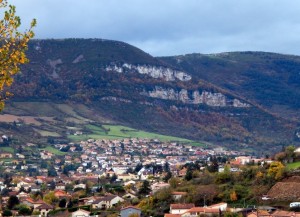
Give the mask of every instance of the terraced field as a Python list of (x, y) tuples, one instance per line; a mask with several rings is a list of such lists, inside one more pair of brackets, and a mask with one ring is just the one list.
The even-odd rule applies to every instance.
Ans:
[[(50, 149), (47, 151), (55, 151), (49, 148), (49, 138), (53, 138), (51, 140), (66, 142), (71, 141), (76, 142), (89, 139), (112, 139), (135, 138), (139, 138), (158, 139), (162, 141), (177, 141), (191, 144), (197, 146), (202, 146), (202, 143), (182, 138), (143, 131), (118, 124), (109, 120), (98, 112), (82, 104), (69, 104), (42, 102), (14, 102), (12, 103), (8, 103), (0, 117), (0, 132), (4, 134), (14, 135), (14, 137), (21, 138), (19, 142), (30, 142), (34, 144), (39, 144)], [(77, 131), (82, 132), (82, 134), (74, 135)]]

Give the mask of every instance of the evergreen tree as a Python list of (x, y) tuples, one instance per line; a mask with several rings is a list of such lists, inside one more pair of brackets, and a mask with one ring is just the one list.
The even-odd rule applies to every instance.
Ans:
[(217, 158), (213, 156), (212, 158), (211, 156), (211, 163), (207, 168), (209, 172), (218, 172), (218, 167), (219, 167), (218, 163)]
[(163, 179), (165, 182), (169, 182), (168, 181), (172, 176), (172, 174), (169, 170), (166, 175)]
[(61, 208), (65, 208), (67, 203), (66, 199), (64, 198), (60, 200), (59, 203), (59, 207)]
[(13, 215), (11, 211), (11, 210), (10, 210), (7, 209), (3, 211), (2, 215), (5, 216), (12, 216)]
[(67, 208), (72, 208), (74, 204), (72, 200), (70, 199), (67, 205)]
[(186, 173), (185, 178), (187, 181), (191, 180), (193, 176), (192, 175), (192, 170), (189, 168), (188, 168)]
[(138, 193), (142, 195), (147, 195), (151, 192), (150, 185), (149, 181), (145, 180), (142, 185), (141, 188), (140, 188)]
[(110, 183), (114, 183), (117, 179), (118, 178), (116, 174), (113, 174), (111, 178), (110, 179)]
[(18, 211), (19, 213), (19, 215), (25, 215), (26, 216), (31, 215), (32, 211), (33, 210), (29, 209), (31, 208), (25, 205), (21, 204), (19, 207)]
[(143, 167), (144, 166), (140, 163), (138, 163), (135, 168), (134, 171), (136, 173), (138, 173)]
[(17, 205), (20, 203), (20, 202), (17, 196), (13, 195), (9, 197), (7, 204), (7, 208), (11, 210), (12, 209)]
[(56, 177), (57, 175), (57, 173), (54, 167), (53, 166), (49, 168), (48, 171), (48, 176), (51, 177)]
[(163, 168), (165, 172), (169, 172), (170, 171), (170, 167), (168, 162), (167, 161), (164, 165), (164, 168)]

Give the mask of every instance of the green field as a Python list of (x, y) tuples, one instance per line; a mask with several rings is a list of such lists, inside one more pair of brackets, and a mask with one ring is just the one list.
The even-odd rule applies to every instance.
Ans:
[(46, 137), (50, 136), (53, 137), (58, 137), (61, 135), (59, 134), (58, 133), (44, 130), (39, 130), (35, 129), (36, 133), (37, 131), (41, 136)]
[(190, 145), (195, 146), (206, 146), (208, 145), (200, 142), (198, 142), (193, 141), (189, 143)]
[(62, 155), (60, 156), (67, 154), (64, 152), (62, 152), (55, 148), (50, 146), (46, 146), (48, 147), (42, 149), (40, 150), (45, 150), (50, 152), (56, 155)]
[(298, 162), (296, 162), (287, 164), (287, 166), (286, 166), (288, 170), (292, 170), (296, 169), (300, 167), (300, 161)]
[(86, 127), (89, 131), (93, 132), (92, 133), (81, 135), (76, 135), (78, 136), (72, 135), (68, 136), (68, 138), (74, 141), (79, 141), (89, 139), (113, 139), (134, 138), (139, 138), (158, 139), (161, 141), (176, 141), (190, 143), (194, 145), (204, 145), (190, 140), (177, 137), (162, 135), (159, 134), (142, 131), (127, 127), (118, 125), (104, 125), (100, 126), (92, 125), (87, 125)]
[(11, 158), (1, 158), (1, 161), (4, 162), (11, 162), (17, 159)]
[[(158, 139), (163, 142), (168, 141), (173, 141), (187, 143), (196, 146), (205, 146), (200, 142), (194, 141), (182, 138), (143, 131), (120, 125), (113, 125), (106, 118), (99, 115), (95, 116), (94, 111), (83, 105), (71, 104), (62, 104), (43, 102), (15, 102), (8, 105), (6, 109), (8, 109), (10, 115), (22, 115), (31, 118), (39, 123), (39, 125), (35, 125), (33, 129), (40, 137), (40, 141), (34, 141), (43, 143), (47, 142), (48, 137), (52, 137), (62, 139), (66, 139), (65, 136), (70, 140), (74, 142), (83, 141), (89, 139), (113, 139), (136, 138)], [(85, 134), (82, 135), (66, 135), (66, 128), (70, 132), (81, 131)], [(19, 134), (22, 135), (29, 135), (23, 140), (28, 140), (32, 139), (32, 132)], [(45, 149), (55, 154), (63, 154), (55, 149), (49, 149), (49, 147)], [(12, 152), (14, 151), (8, 148), (7, 152)], [(103, 122), (103, 125), (98, 124)]]
[(12, 153), (13, 154), (14, 153), (14, 149), (11, 147), (0, 147), (0, 150), (4, 152)]

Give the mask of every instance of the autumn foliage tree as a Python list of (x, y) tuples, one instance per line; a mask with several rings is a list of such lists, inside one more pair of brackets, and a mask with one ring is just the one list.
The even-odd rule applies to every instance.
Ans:
[(34, 37), (34, 33), (32, 30), (36, 23), (35, 18), (31, 23), (30, 27), (26, 32), (21, 32), (18, 30), (21, 24), (21, 20), (19, 16), (16, 15), (16, 11), (15, 6), (9, 5), (6, 0), (0, 0), (0, 10), (4, 10), (4, 17), (0, 21), (0, 78), (0, 110), (3, 110), (5, 100), (12, 94), (7, 91), (7, 87), (11, 86), (13, 82), (13, 76), (20, 71), (20, 65), (28, 62), (25, 52), (27, 49), (29, 40)]
[(282, 178), (283, 178), (284, 171), (285, 167), (284, 166), (281, 162), (277, 161), (275, 161), (271, 163), (267, 173), (269, 177), (271, 177), (275, 179), (276, 181), (281, 179)]
[(137, 213), (133, 213), (128, 216), (130, 217), (137, 217), (141, 216)]
[(238, 197), (237, 199), (237, 195), (235, 191), (232, 191), (230, 194), (230, 200), (233, 201), (237, 201)]

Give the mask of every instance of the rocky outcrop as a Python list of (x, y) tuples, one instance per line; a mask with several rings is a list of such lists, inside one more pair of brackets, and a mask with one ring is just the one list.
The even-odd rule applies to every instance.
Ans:
[(201, 93), (197, 90), (191, 91), (185, 90), (187, 89), (176, 90), (171, 88), (155, 87), (155, 89), (151, 91), (145, 91), (140, 94), (148, 96), (150, 97), (167, 100), (174, 100), (179, 101), (186, 104), (205, 104), (209, 106), (223, 107), (227, 106), (240, 107), (250, 107), (250, 105), (246, 103), (244, 103), (237, 99), (231, 100), (227, 98), (224, 94), (220, 93), (215, 93), (207, 91), (202, 91)]
[(132, 101), (127, 99), (117, 97), (109, 96), (107, 97), (102, 97), (101, 100), (104, 101), (110, 101), (121, 102), (128, 103), (132, 103)]
[(59, 76), (57, 72), (58, 72), (57, 65), (59, 65), (63, 63), (64, 62), (60, 59), (53, 60), (49, 59), (47, 61), (48, 65), (49, 64), (53, 71), (52, 72), (51, 76), (56, 79), (60, 77)]
[(75, 58), (72, 62), (74, 64), (84, 61), (84, 56), (81, 54)]
[(234, 99), (233, 102), (233, 106), (236, 107), (250, 107), (250, 105), (246, 103), (244, 103), (237, 99)]
[(106, 67), (105, 70), (109, 72), (111, 71), (120, 73), (131, 72), (136, 72), (140, 74), (145, 74), (157, 79), (162, 79), (166, 81), (173, 81), (177, 80), (184, 81), (188, 81), (192, 79), (192, 77), (188, 74), (184, 72), (160, 66), (139, 65), (134, 65), (126, 63), (124, 63), (124, 64), (120, 66), (114, 64)]

